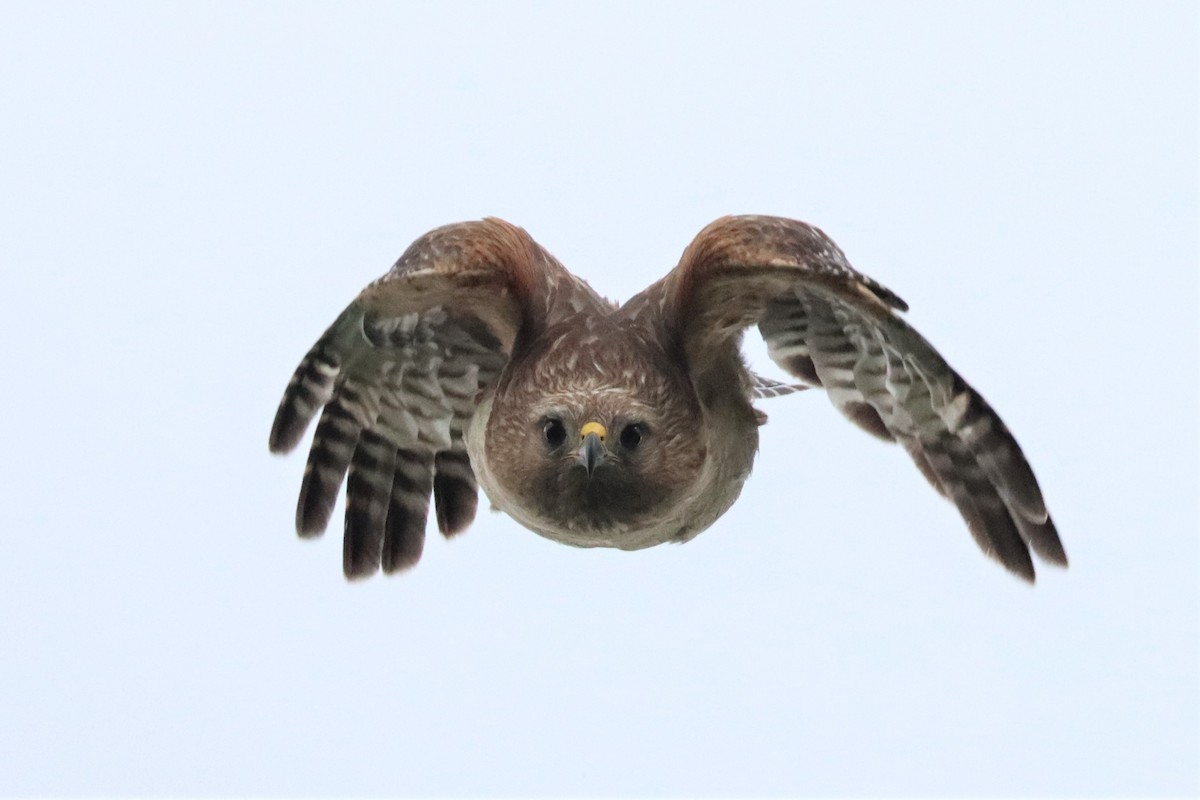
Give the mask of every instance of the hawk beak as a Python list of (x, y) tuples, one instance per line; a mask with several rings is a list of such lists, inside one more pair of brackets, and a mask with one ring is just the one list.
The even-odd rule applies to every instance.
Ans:
[(589, 422), (582, 427), (580, 432), (583, 436), (583, 442), (578, 452), (578, 460), (585, 468), (590, 478), (594, 471), (607, 457), (607, 451), (604, 445), (604, 440), (606, 436), (606, 429), (598, 422)]

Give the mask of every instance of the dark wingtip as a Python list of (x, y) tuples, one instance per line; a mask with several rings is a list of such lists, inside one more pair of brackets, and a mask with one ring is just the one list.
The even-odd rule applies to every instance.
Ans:
[(306, 492), (302, 491), (297, 507), (295, 524), (297, 535), (302, 538), (316, 538), (323, 535), (328, 525), (333, 509), (332, 504), (324, 505), (314, 492)]
[(319, 499), (319, 493), (314, 486), (313, 468), (309, 466), (305, 472), (297, 502), (295, 516), (295, 525), (296, 533), (302, 538), (314, 538), (322, 535), (328, 522), (329, 514), (323, 513)]
[(298, 433), (294, 431), (295, 425), (295, 416), (286, 395), (274, 418), (269, 436), (268, 445), (269, 452), (280, 455), (290, 452), (298, 443), (303, 433), (303, 427)]
[(1013, 516), (1022, 537), (1041, 560), (1052, 565), (1064, 568), (1068, 567), (1068, 559), (1052, 519), (1047, 515), (1044, 522), (1032, 522), (1019, 513), (1014, 513)]
[(348, 582), (361, 582), (375, 575), (379, 570), (379, 562), (368, 565), (358, 563), (354, 563), (344, 560), (343, 567), (344, 576)]
[(1050, 565), (1065, 569), (1069, 567), (1069, 560), (1060, 542), (1055, 542), (1056, 549), (1052, 550), (1047, 549), (1043, 546), (1038, 546), (1035, 550), (1041, 559)]
[(356, 480), (353, 466), (347, 489), (347, 504), (344, 521), (343, 542), (343, 572), (348, 579), (366, 577), (377, 571), (380, 563), (387, 498), (383, 498), (382, 508), (368, 493), (371, 489), (366, 480)]
[(1031, 585), (1036, 583), (1036, 574), (1032, 559), (1028, 549), (1018, 539), (1014, 542), (1009, 542), (1010, 546), (1003, 554), (994, 550), (989, 554), (998, 561), (1011, 573)]
[(469, 458), (465, 451), (443, 451), (437, 455), (433, 491), (434, 503), (438, 527), (444, 536), (450, 537), (465, 531), (475, 519), (478, 503), (478, 489)]
[(1010, 572), (1019, 578), (1024, 582), (1031, 586), (1036, 585), (1036, 574), (1034, 569), (1031, 565), (1026, 568), (1016, 568), (1006, 565)]
[(476, 488), (454, 480), (443, 480), (435, 478), (435, 489), (434, 493), (436, 516), (439, 529), (444, 536), (449, 537), (459, 534), (468, 528), (476, 516), (478, 497)]
[(381, 564), (384, 574), (391, 575), (410, 569), (418, 563), (422, 554), (424, 540), (423, 535), (418, 539), (410, 539), (405, 541), (403, 547), (396, 543), (393, 547), (388, 547), (383, 551)]

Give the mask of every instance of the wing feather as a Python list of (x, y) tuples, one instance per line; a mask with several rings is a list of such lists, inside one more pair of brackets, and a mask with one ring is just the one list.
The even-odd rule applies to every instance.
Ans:
[(382, 544), (381, 563), (384, 572), (390, 574), (416, 565), (422, 553), (425, 539), (425, 531), (433, 479), (432, 454), (422, 450), (401, 449), (396, 452), (395, 465), (389, 505)]
[[(319, 536), (327, 526), (343, 481), (348, 485), (342, 561), (347, 578), (366, 577), (382, 567), (388, 573), (413, 565), (421, 555), (431, 496), (435, 500), (439, 527), (447, 536), (465, 529), (474, 518), (478, 490), (463, 438), (479, 397), (496, 383), (520, 330), (537, 326), (553, 285), (571, 276), (520, 228), (491, 219), (441, 227), (419, 238), (383, 277), (369, 285), (321, 336), (297, 368), (282, 398), (269, 438), (270, 451), (283, 454), (296, 447), (315, 415), (320, 411), (297, 504), (296, 527), (301, 536)], [(580, 285), (567, 286), (585, 294), (591, 291)]]
[(1030, 549), (1048, 563), (1065, 566), (1067, 559), (1032, 470), (1013, 436), (986, 400), (952, 369), (932, 346), (897, 314), (908, 307), (892, 290), (853, 269), (840, 249), (822, 232), (801, 222), (771, 217), (726, 217), (711, 224), (688, 246), (678, 268), (652, 289), (664, 293), (664, 317), (680, 337), (693, 369), (703, 375), (708, 361), (729, 357), (744, 327), (757, 324), (773, 360), (796, 378), (824, 389), (834, 405), (852, 422), (880, 439), (899, 442), (931, 485), (954, 503), (980, 547), (1014, 573), (1032, 582), (1034, 575)]
[(434, 464), (433, 492), (438, 529), (446, 536), (452, 536), (464, 530), (474, 519), (477, 509), (478, 495), (476, 479), (464, 445), (459, 437), (454, 448), (437, 453)]
[(757, 399), (766, 399), (783, 396), (808, 389), (809, 385), (786, 383), (754, 373), (751, 374), (752, 383), (751, 388), (753, 396)]
[(343, 565), (345, 576), (352, 578), (366, 577), (376, 572), (380, 566), (384, 535), (392, 492), (397, 453), (395, 445), (376, 429), (362, 432), (352, 459), (346, 481), (346, 508), (343, 543)]
[(322, 413), (310, 450), (297, 506), (296, 519), (297, 532), (303, 537), (321, 535), (327, 526), (340, 488), (359, 442), (361, 433), (373, 427), (379, 412), (379, 388), (368, 383), (343, 382)]

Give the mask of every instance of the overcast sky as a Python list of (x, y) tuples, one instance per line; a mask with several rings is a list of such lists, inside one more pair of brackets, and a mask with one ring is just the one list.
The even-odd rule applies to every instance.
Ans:
[[(1192, 793), (1200, 790), (1198, 565), (1197, 12), (1194, 3), (560, 4), (6, 4), (0, 5), (0, 337), (3, 347), (0, 573), (0, 792), (603, 794)], [(633, 553), (565, 548), (489, 512), (453, 542), (432, 534), (416, 570), (351, 586), (341, 578), (340, 521), (317, 542), (297, 542), (291, 525), (305, 457), (270, 457), (265, 442), (279, 396), (299, 358), (347, 302), (428, 228), (491, 214), (516, 222), (603, 293), (624, 300), (671, 268), (698, 229), (725, 213), (768, 213), (808, 220), (831, 234), (855, 264), (909, 301), (908, 318), (1001, 413), (1035, 466), (1073, 566), (1042, 569), (1032, 589), (980, 554), (955, 510), (931, 490), (901, 451), (862, 435), (817, 392), (767, 401), (761, 453), (739, 504), (694, 542)]]

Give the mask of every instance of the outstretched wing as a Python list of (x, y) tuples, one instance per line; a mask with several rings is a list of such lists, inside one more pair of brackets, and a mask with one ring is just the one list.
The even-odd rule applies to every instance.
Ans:
[(362, 291), (312, 347), (292, 376), (276, 415), (268, 443), (273, 453), (293, 450), (317, 411), (324, 407), (312, 443), (296, 510), (296, 527), (300, 536), (319, 536), (328, 524), (343, 478), (347, 484), (343, 566), (347, 578), (369, 576), (381, 566), (387, 573), (412, 565), (420, 558), (431, 495), (440, 531), (448, 537), (470, 525), (476, 512), (477, 486), (462, 436), (480, 395), (494, 384), (505, 365), (518, 332), (545, 311), (551, 287), (570, 275), (522, 230), (498, 219), (443, 226), (418, 239), (385, 275)]
[(1030, 582), (1035, 578), (1030, 549), (1047, 562), (1065, 567), (1067, 559), (1034, 475), (1015, 439), (989, 404), (947, 364), (937, 351), (898, 315), (908, 307), (896, 294), (851, 267), (841, 250), (818, 229), (797, 221), (771, 217), (724, 217), (705, 228), (687, 248), (679, 266), (662, 281), (667, 322), (679, 333), (693, 369), (702, 375), (707, 361), (727, 357), (745, 327), (757, 325), (775, 362), (803, 382), (824, 388), (834, 405), (852, 421), (878, 438), (901, 443), (931, 485), (955, 504), (982, 550)]

